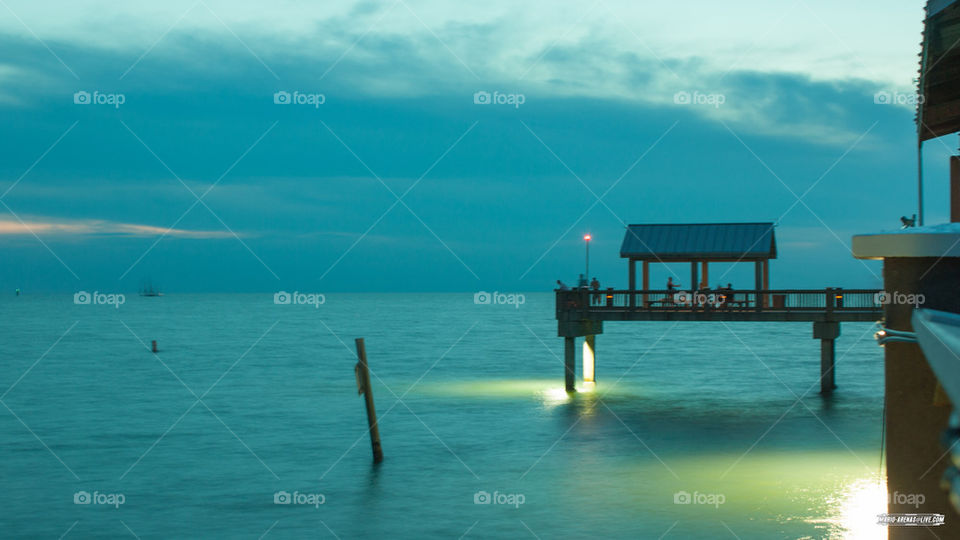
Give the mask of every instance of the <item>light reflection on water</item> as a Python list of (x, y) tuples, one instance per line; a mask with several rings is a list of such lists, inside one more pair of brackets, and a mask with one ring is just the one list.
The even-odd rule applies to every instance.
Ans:
[[(838, 442), (836, 450), (753, 450), (747, 454), (709, 453), (702, 448), (660, 461), (649, 448), (628, 462), (619, 461), (614, 466), (601, 460), (590, 460), (589, 474), (574, 474), (575, 480), (594, 487), (592, 502), (586, 508), (601, 515), (618, 498), (637, 496), (637, 501), (649, 501), (645, 494), (658, 493), (671, 494), (675, 488), (703, 494), (723, 493), (725, 500), (710, 517), (723, 522), (744, 539), (751, 535), (737, 530), (737, 521), (768, 521), (773, 534), (793, 535), (791, 523), (811, 524), (815, 534), (799, 534), (798, 538), (877, 539), (886, 537), (887, 528), (877, 523), (879, 514), (886, 512), (886, 486), (878, 481), (879, 471), (866, 465), (878, 461), (877, 451), (849, 451)], [(518, 399), (536, 403), (545, 410), (563, 408), (576, 412), (576, 422), (589, 424), (589, 418), (606, 408), (605, 402), (621, 399), (635, 402), (643, 397), (643, 388), (615, 384), (612, 388), (580, 382), (576, 394), (569, 394), (553, 379), (512, 380), (489, 380), (448, 382), (423, 385), (418, 391), (430, 395), (486, 400)], [(608, 416), (619, 420), (614, 412), (607, 408)], [(597, 478), (603, 478), (604, 487), (598, 486)], [(664, 503), (661, 495), (656, 505)], [(686, 517), (678, 512), (677, 519)]]
[(878, 524), (878, 514), (886, 513), (887, 497), (887, 491), (885, 485), (875, 480), (862, 479), (851, 483), (844, 488), (839, 497), (829, 500), (830, 510), (839, 509), (835, 522), (843, 530), (843, 538), (869, 540), (886, 537), (887, 527)]

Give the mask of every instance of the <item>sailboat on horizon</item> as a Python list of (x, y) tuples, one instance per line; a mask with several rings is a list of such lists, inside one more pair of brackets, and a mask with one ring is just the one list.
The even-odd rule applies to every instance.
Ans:
[(147, 278), (144, 282), (140, 290), (140, 296), (149, 297), (158, 297), (164, 294), (154, 287), (151, 280)]

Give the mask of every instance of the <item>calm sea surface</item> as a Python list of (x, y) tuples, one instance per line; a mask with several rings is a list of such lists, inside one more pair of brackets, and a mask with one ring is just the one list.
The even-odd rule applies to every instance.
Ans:
[[(844, 324), (838, 344), (837, 394), (826, 400), (819, 396), (819, 346), (808, 323), (609, 323), (597, 341), (597, 385), (569, 398), (563, 391), (562, 340), (556, 337), (552, 294), (528, 294), (523, 306), (474, 305), (473, 294), (329, 294), (324, 305), (274, 305), (272, 294), (172, 295), (154, 299), (128, 295), (123, 306), (75, 305), (72, 295), (4, 297), (0, 302), (4, 330), (0, 342), (0, 527), (3, 537), (102, 538), (344, 538), (526, 538), (878, 538), (885, 532), (873, 524), (885, 507), (885, 488), (879, 484), (883, 358), (868, 324)], [(364, 406), (354, 381), (355, 337), (365, 337), (386, 461), (372, 467)], [(150, 341), (158, 340), (159, 355), (149, 353)]]

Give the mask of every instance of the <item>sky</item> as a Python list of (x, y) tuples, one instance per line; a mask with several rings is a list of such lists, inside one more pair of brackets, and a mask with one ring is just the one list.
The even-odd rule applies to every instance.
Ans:
[[(503, 2), (457, 3), (436, 1), (332, 2), (76, 2), (67, 4), (3, 0), (0, 5), (0, 177), (0, 291), (135, 291), (147, 278), (167, 292), (352, 291), (546, 291), (559, 279), (572, 283), (585, 266), (583, 234), (591, 233), (590, 271), (605, 286), (626, 287), (627, 265), (618, 255), (626, 223), (774, 221), (780, 257), (771, 263), (771, 288), (881, 286), (880, 264), (855, 260), (849, 250), (852, 235), (894, 229), (917, 209), (914, 92), (923, 15), (923, 1), (835, 2), (812, 0), (765, 2)], [(950, 136), (926, 143), (924, 156), (926, 223), (947, 222), (948, 161), (958, 142)], [(716, 265), (710, 279), (751, 287), (753, 268)], [(674, 272), (684, 282), (686, 267), (655, 267), (654, 285)]]

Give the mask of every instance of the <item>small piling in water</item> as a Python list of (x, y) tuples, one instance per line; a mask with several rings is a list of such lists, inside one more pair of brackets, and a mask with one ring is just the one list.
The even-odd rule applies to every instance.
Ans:
[(158, 351), (157, 342), (156, 340), (152, 340), (152, 353), (157, 353)]
[(372, 391), (366, 354), (364, 340), (363, 338), (356, 338), (356, 347), (359, 360), (355, 367), (355, 371), (359, 393), (365, 395), (365, 403), (374, 463), (379, 463), (383, 461), (383, 456)]

